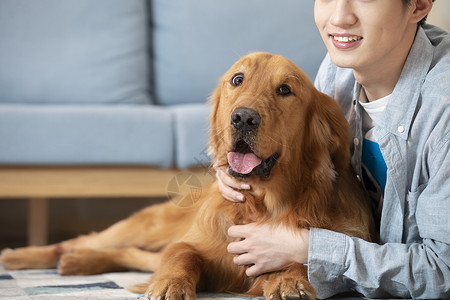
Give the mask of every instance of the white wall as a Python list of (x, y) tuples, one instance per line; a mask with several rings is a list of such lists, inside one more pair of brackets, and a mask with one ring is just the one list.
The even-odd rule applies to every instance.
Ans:
[(433, 24), (445, 29), (450, 32), (450, 0), (436, 0), (430, 13), (428, 17), (427, 23)]

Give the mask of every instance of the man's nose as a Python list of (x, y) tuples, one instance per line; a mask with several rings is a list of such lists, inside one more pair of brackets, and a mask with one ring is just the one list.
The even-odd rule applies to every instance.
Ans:
[(357, 17), (355, 13), (353, 5), (353, 1), (349, 0), (334, 0), (335, 6), (333, 12), (330, 19), (330, 23), (334, 26), (344, 28), (354, 25), (357, 21)]

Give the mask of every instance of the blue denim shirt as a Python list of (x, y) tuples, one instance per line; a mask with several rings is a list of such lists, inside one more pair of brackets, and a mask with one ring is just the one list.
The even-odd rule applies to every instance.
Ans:
[[(309, 279), (321, 299), (349, 289), (357, 291), (368, 297), (439, 298), (450, 298), (450, 36), (448, 32), (431, 25), (426, 25), (418, 29), (414, 42), (390, 101), (374, 132), (387, 166), (387, 178), (379, 228), (381, 243), (377, 244), (322, 229), (312, 228), (310, 234), (309, 259)], [(355, 80), (351, 69), (337, 68), (327, 55), (321, 66), (315, 82), (317, 88), (336, 99), (340, 104), (354, 134), (352, 164), (361, 177), (362, 128), (361, 123), (362, 109), (357, 101), (361, 87)]]

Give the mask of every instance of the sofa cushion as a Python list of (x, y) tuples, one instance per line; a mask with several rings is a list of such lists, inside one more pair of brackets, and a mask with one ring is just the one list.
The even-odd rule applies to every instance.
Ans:
[(175, 157), (176, 167), (180, 168), (199, 167), (205, 168), (206, 172), (209, 168), (210, 162), (210, 158), (207, 153), (208, 149), (207, 145), (209, 134), (209, 121), (208, 119), (211, 108), (209, 104), (188, 104), (171, 106), (170, 108), (173, 112), (174, 118), (175, 140)]
[(5, 105), (0, 105), (0, 164), (139, 164), (169, 167), (173, 165), (174, 150), (173, 143), (173, 116), (170, 110), (156, 106), (116, 105), (103, 106), (89, 105), (44, 106), (40, 105)]
[(283, 55), (295, 62), (313, 79), (326, 51), (313, 19), (313, 11), (314, 1), (286, 0), (232, 0), (222, 1), (200, 0), (152, 0), (155, 85), (156, 101), (162, 104), (174, 104), (194, 102), (204, 102), (216, 84), (219, 77), (240, 57), (252, 51), (265, 51)]
[(37, 1), (21, 0), (0, 0), (0, 102), (12, 103), (51, 104), (82, 104), (87, 103), (91, 104), (110, 103), (135, 104), (149, 103), (148, 38), (147, 2), (143, 0), (41, 0)]

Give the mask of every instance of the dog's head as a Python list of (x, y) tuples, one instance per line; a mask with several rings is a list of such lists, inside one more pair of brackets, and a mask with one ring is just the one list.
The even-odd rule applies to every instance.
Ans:
[(216, 164), (229, 166), (229, 173), (238, 178), (255, 178), (270, 179), (276, 169), (289, 176), (310, 174), (311, 178), (324, 175), (323, 172), (333, 173), (346, 166), (349, 160), (348, 128), (346, 122), (334, 100), (316, 90), (311, 81), (300, 68), (284, 57), (265, 53), (252, 53), (240, 59), (225, 73), (211, 98), (213, 106), (210, 118), (211, 123), (210, 134), (210, 151)]

